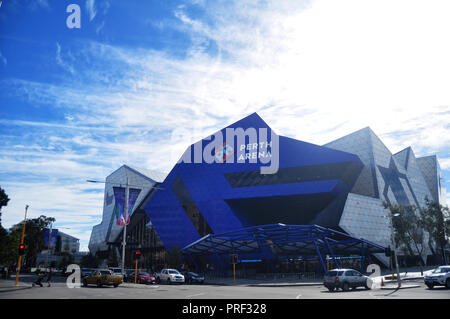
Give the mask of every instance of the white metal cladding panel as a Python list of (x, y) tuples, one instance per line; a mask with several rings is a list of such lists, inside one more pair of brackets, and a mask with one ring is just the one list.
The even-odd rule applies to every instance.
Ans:
[(350, 193), (348, 196), (341, 218), (339, 225), (340, 227), (352, 236), (358, 238), (363, 238), (383, 246), (387, 246), (390, 244), (391, 232), (389, 219), (385, 217), (389, 215), (389, 211), (384, 208), (381, 200), (356, 194)]
[(422, 172), (427, 184), (432, 196), (433, 196), (433, 200), (437, 201), (438, 200), (438, 193), (437, 186), (438, 188), (437, 175), (437, 166), (436, 157), (434, 156), (427, 156), (429, 157), (418, 158), (417, 161), (419, 167)]

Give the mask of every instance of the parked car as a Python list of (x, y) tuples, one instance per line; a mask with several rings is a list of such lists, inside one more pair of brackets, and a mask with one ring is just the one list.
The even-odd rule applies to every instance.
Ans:
[[(156, 282), (156, 278), (148, 273), (146, 272), (138, 272), (136, 278), (136, 282), (140, 284), (153, 284)], [(128, 281), (132, 283), (134, 283), (135, 279), (135, 274), (133, 271), (128, 277)]]
[(196, 283), (198, 283), (203, 284), (205, 280), (204, 276), (193, 272), (188, 271), (181, 272), (181, 273), (185, 278), (185, 282), (189, 284)]
[(350, 288), (355, 289), (358, 287), (363, 287), (366, 289), (371, 289), (368, 283), (369, 277), (366, 276), (355, 270), (351, 269), (334, 269), (327, 272), (324, 277), (324, 285), (329, 291), (333, 291), (339, 288), (347, 292)]
[(446, 266), (441, 266), (435, 269), (434, 270), (431, 274), (424, 277), (424, 281), (428, 288), (433, 290), (434, 286), (441, 286), (445, 285), (447, 287), (445, 288), (450, 288), (450, 265), (444, 265)]
[(175, 283), (179, 283), (181, 284), (185, 282), (185, 278), (178, 270), (174, 269), (162, 269), (161, 272), (155, 274), (156, 279), (156, 283), (166, 282), (166, 283), (170, 284)]
[(96, 284), (98, 288), (104, 285), (113, 285), (115, 288), (120, 285), (123, 281), (122, 275), (113, 275), (111, 271), (108, 269), (98, 269), (100, 270), (95, 270), (89, 275), (84, 277), (83, 280), (83, 286), (87, 286), (90, 284)]
[(89, 268), (81, 268), (81, 276), (83, 277), (91, 275), (94, 270)]

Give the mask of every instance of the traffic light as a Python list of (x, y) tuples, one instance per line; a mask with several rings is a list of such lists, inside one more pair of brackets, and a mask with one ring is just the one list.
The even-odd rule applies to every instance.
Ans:
[(236, 264), (238, 263), (238, 255), (233, 255), (233, 263)]
[(385, 248), (385, 256), (388, 257), (392, 257), (393, 253), (390, 247), (391, 246), (389, 246)]
[(141, 257), (141, 252), (140, 251), (136, 251), (135, 253), (135, 257), (136, 259), (140, 259)]
[(18, 249), (19, 256), (23, 256), (24, 255), (25, 245), (21, 243), (19, 246), (19, 251)]

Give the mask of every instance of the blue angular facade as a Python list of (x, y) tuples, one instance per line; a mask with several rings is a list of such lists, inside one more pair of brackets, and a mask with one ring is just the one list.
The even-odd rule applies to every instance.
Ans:
[[(166, 249), (170, 249), (175, 246), (182, 248), (208, 234), (219, 234), (252, 226), (280, 223), (295, 225), (317, 224), (325, 227), (338, 228), (342, 212), (348, 196), (364, 166), (357, 155), (346, 152), (308, 143), (282, 136), (277, 136), (279, 149), (278, 168), (276, 174), (261, 174), (261, 168), (270, 165), (267, 161), (269, 156), (274, 161), (275, 150), (272, 129), (255, 113), (190, 146), (182, 156), (182, 160), (176, 164), (145, 207), (147, 214)], [(252, 142), (249, 135), (242, 140), (235, 136), (232, 143), (217, 141), (214, 148), (210, 146), (217, 136), (227, 136), (227, 129), (245, 131), (255, 129), (258, 143)], [(223, 162), (215, 161), (211, 163), (200, 155), (213, 158), (219, 155)], [(263, 135), (268, 136), (265, 143)]]

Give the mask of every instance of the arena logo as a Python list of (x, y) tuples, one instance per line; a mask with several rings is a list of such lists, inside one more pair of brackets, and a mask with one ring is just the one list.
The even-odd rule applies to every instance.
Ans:
[(222, 146), (218, 147), (215, 151), (215, 158), (220, 162), (226, 162), (227, 158), (229, 158), (234, 154), (234, 150), (233, 147), (224, 143)]
[[(225, 128), (225, 137), (223, 131), (219, 131), (212, 135), (194, 144), (185, 151), (178, 163), (250, 163), (261, 164), (260, 169), (261, 174), (274, 174), (278, 172), (279, 164), (279, 136), (267, 128), (255, 128), (251, 127), (246, 129), (240, 128)], [(240, 145), (236, 149), (235, 145)], [(205, 144), (209, 140), (211, 141)]]

